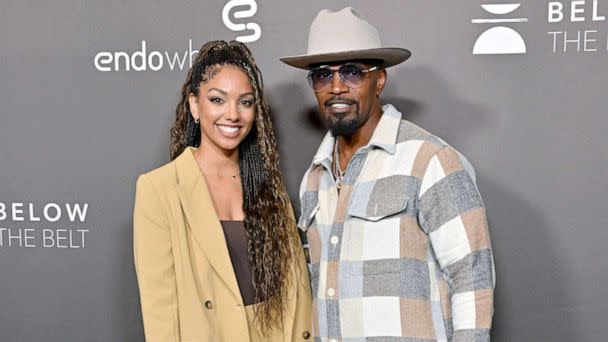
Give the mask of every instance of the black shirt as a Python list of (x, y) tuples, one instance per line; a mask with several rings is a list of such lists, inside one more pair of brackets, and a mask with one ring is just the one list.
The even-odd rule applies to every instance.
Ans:
[(245, 306), (250, 305), (255, 303), (255, 291), (253, 283), (253, 275), (252, 266), (248, 259), (247, 239), (244, 226), (243, 221), (220, 221), (223, 229), (229, 253), (241, 295)]

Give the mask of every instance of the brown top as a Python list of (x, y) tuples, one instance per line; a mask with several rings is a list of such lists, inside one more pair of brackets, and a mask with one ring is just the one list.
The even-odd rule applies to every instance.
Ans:
[(248, 259), (247, 239), (244, 226), (243, 221), (220, 221), (223, 229), (229, 253), (243, 302), (245, 306), (250, 305), (255, 303), (255, 291), (253, 283), (253, 277), (252, 266)]

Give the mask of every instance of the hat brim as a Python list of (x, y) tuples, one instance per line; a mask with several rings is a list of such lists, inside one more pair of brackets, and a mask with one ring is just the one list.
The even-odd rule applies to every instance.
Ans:
[(280, 58), (281, 61), (291, 66), (302, 69), (310, 69), (311, 65), (349, 60), (374, 59), (382, 60), (384, 63), (384, 67), (388, 67), (396, 65), (405, 61), (411, 56), (411, 52), (409, 50), (401, 48), (378, 48), (374, 49), (357, 50), (332, 53), (292, 56)]

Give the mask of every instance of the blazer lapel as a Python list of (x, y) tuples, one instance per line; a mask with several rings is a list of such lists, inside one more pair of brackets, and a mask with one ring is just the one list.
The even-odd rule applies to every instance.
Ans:
[(199, 246), (208, 258), (211, 265), (242, 304), (241, 295), (226, 244), (225, 237), (204, 178), (194, 157), (192, 148), (187, 148), (176, 160), (176, 164), (178, 179), (178, 192), (183, 209), (191, 231)]

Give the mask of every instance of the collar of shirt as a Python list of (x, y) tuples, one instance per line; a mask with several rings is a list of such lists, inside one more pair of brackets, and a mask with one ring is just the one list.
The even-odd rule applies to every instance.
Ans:
[[(397, 136), (399, 129), (399, 124), (394, 124), (402, 118), (402, 114), (391, 104), (382, 105), (383, 113), (368, 144), (360, 148), (356, 153), (362, 153), (372, 148), (377, 147), (382, 149), (390, 154), (395, 154)], [(327, 132), (313, 159), (313, 166), (322, 165), (329, 170), (333, 161), (333, 152), (336, 139), (330, 132)]]

